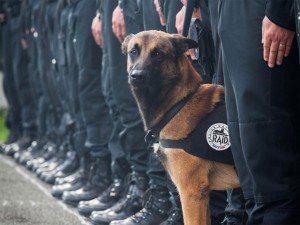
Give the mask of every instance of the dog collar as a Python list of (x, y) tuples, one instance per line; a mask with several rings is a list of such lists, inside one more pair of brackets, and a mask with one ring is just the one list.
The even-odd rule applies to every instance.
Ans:
[(165, 126), (180, 110), (188, 101), (196, 92), (200, 86), (201, 85), (200, 82), (199, 82), (193, 91), (186, 96), (174, 105), (164, 116), (160, 122), (159, 122), (146, 132), (145, 138), (145, 142), (149, 143), (155, 139), (159, 133)]

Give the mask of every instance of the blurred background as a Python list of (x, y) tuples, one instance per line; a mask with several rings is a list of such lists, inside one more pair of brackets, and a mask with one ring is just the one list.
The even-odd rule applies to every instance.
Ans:
[(7, 108), (7, 104), (6, 100), (4, 96), (3, 89), (2, 80), (3, 82), (3, 74), (1, 70), (0, 71), (0, 143), (2, 143), (6, 140), (8, 133), (8, 131), (5, 126), (5, 117)]

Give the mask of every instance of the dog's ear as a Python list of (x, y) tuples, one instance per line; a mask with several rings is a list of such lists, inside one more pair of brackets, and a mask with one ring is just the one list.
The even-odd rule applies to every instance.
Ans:
[(129, 41), (131, 40), (134, 35), (135, 34), (131, 34), (127, 36), (126, 36), (125, 40), (123, 42), (121, 47), (122, 49), (122, 53), (126, 55), (127, 53), (127, 49)]
[(182, 35), (176, 34), (172, 34), (170, 38), (171, 42), (172, 43), (175, 50), (176, 55), (179, 56), (187, 51), (188, 49), (195, 48), (199, 47), (198, 43), (195, 41), (189, 38), (183, 37)]

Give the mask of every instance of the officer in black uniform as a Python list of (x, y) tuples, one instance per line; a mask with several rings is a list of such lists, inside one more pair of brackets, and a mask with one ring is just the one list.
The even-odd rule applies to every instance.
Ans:
[[(25, 43), (27, 48), (28, 62), (28, 76), (30, 88), (31, 95), (32, 101), (32, 114), (35, 118), (30, 120), (35, 123), (36, 129), (35, 141), (31, 142), (36, 144), (36, 140), (40, 138), (38, 127), (39, 122), (37, 118), (38, 118), (38, 113), (39, 109), (38, 105), (39, 99), (42, 94), (41, 94), (38, 71), (37, 47), (35, 38), (34, 19), (36, 17), (34, 14), (34, 0), (23, 0), (22, 9), (21, 8), (22, 25), (21, 29), (22, 33), (22, 40), (23, 46)], [(17, 162), (24, 164), (31, 158), (34, 152), (32, 148), (28, 148), (27, 150), (19, 153), (14, 154), (14, 158), (15, 158)]]
[[(7, 91), (8, 101), (12, 103), (8, 115), (11, 116), (11, 121), (13, 125), (21, 121), (22, 137), (14, 144), (7, 146), (5, 150), (7, 154), (12, 155), (19, 150), (23, 150), (30, 146), (31, 142), (35, 139), (36, 133), (36, 120), (35, 122), (36, 102), (32, 95), (32, 89), (27, 66), (28, 64), (28, 55), (26, 41), (24, 38), (22, 31), (23, 25), (23, 19), (21, 13), (22, 1), (7, 1), (6, 9), (7, 25), (6, 23), (4, 34), (7, 38), (3, 39), (5, 43), (5, 48), (9, 48), (4, 50), (5, 54), (12, 54), (10, 55), (5, 55), (5, 68), (7, 68), (6, 78), (7, 82)], [(8, 61), (13, 57), (15, 59), (11, 62)]]
[(138, 111), (137, 106), (127, 83), (126, 64), (125, 56), (121, 52), (121, 45), (112, 31), (112, 15), (114, 10), (118, 4), (117, 0), (105, 0), (101, 1), (100, 12), (102, 24), (103, 51), (107, 54), (103, 62), (107, 64), (106, 70), (107, 74), (103, 74), (107, 79), (108, 77), (107, 87), (110, 88), (111, 98), (107, 100), (113, 102), (108, 105), (116, 107), (111, 109), (119, 118), (115, 124), (118, 128), (118, 134), (117, 139), (120, 144), (120, 146), (126, 154), (131, 167), (132, 173), (128, 179), (128, 188), (123, 183), (122, 187), (128, 192), (121, 199), (110, 208), (100, 211), (93, 212), (91, 215), (91, 219), (96, 222), (101, 221), (105, 223), (108, 223), (113, 220), (126, 218), (136, 212), (141, 208), (142, 198), (148, 186), (148, 178), (146, 174), (148, 153), (146, 144), (144, 142), (144, 134), (142, 121)]
[(64, 159), (67, 150), (64, 146), (63, 141), (63, 134), (62, 136), (59, 129), (61, 120), (63, 113), (63, 108), (62, 103), (60, 99), (60, 91), (57, 89), (61, 89), (61, 85), (58, 85), (58, 78), (57, 65), (55, 56), (54, 52), (56, 41), (56, 33), (54, 19), (54, 14), (58, 1), (56, 0), (48, 0), (42, 2), (41, 9), (41, 28), (39, 34), (41, 38), (41, 43), (40, 47), (43, 47), (42, 52), (44, 59), (44, 64), (42, 65), (44, 70), (43, 79), (43, 90), (45, 94), (45, 101), (51, 105), (51, 109), (45, 108), (47, 109), (46, 116), (46, 129), (47, 141), (53, 145), (54, 153), (55, 153), (52, 159), (51, 158), (52, 163), (55, 162), (55, 166), (50, 166), (49, 162), (45, 162), (45, 166), (41, 167), (37, 165), (35, 171), (38, 176), (44, 181), (51, 184), (56, 180), (53, 174), (61, 168), (60, 166)]
[(299, 206), (299, 165), (299, 87), (299, 53), (297, 49), (293, 31), (295, 31), (295, 18), (293, 8), (293, 1), (289, 0), (283, 1), (239, 1), (229, 0), (220, 2), (219, 14), (220, 18), (218, 27), (224, 56), (225, 95), (228, 114), (228, 121), (232, 150), (246, 203), (248, 218), (248, 224), (288, 224), (295, 225), (300, 223)]
[[(22, 158), (22, 163), (26, 163), (26, 166), (28, 169), (35, 170), (39, 164), (40, 165), (46, 162), (46, 158), (54, 155), (53, 146), (49, 139), (49, 134), (48, 130), (50, 122), (48, 124), (49, 117), (54, 110), (54, 107), (50, 97), (48, 83), (45, 78), (45, 76), (47, 69), (46, 65), (48, 54), (45, 46), (47, 42), (45, 38), (44, 26), (45, 27), (43, 16), (44, 16), (43, 9), (44, 1), (32, 1), (32, 10), (31, 14), (30, 27), (28, 37), (31, 41), (29, 41), (29, 46), (33, 49), (33, 53), (36, 60), (35, 64), (36, 66), (36, 76), (33, 78), (35, 82), (37, 87), (36, 92), (38, 105), (37, 110), (37, 137), (36, 141), (32, 143), (32, 149), (31, 147), (32, 156), (29, 156), (28, 161), (25, 156), (24, 161)], [(32, 46), (30, 44), (32, 40)]]
[[(106, 46), (102, 46), (102, 59), (101, 84), (102, 91), (109, 109), (111, 119), (113, 124), (109, 142), (108, 147), (111, 154), (111, 158), (112, 162), (111, 166), (113, 182), (107, 189), (96, 198), (89, 201), (80, 201), (78, 207), (79, 213), (85, 216), (89, 216), (93, 211), (97, 211), (104, 210), (109, 208), (113, 205), (120, 199), (123, 192), (125, 188), (125, 179), (130, 171), (130, 167), (124, 149), (124, 143), (123, 146), (120, 142), (120, 134), (124, 127), (121, 120), (120, 112), (116, 104), (117, 102), (113, 95), (111, 74), (109, 61), (110, 57), (108, 54), (108, 49)], [(93, 26), (97, 25), (99, 30), (101, 28), (100, 19), (100, 8), (101, 2), (96, 0), (98, 8), (96, 17), (94, 17), (92, 25)], [(98, 58), (99, 64), (101, 63), (101, 58)]]
[(64, 44), (65, 44), (60, 32), (60, 14), (62, 7), (60, 1), (51, 1), (46, 5), (45, 12), (45, 23), (47, 24), (48, 30), (47, 34), (49, 42), (50, 50), (52, 54), (52, 60), (51, 71), (56, 94), (60, 105), (60, 111), (57, 119), (56, 132), (56, 141), (59, 148), (57, 155), (58, 161), (57, 166), (53, 169), (44, 171), (40, 174), (40, 178), (45, 182), (53, 184), (57, 178), (64, 177), (74, 172), (78, 167), (78, 158), (76, 152), (73, 147), (71, 141), (71, 136), (74, 131), (74, 118), (71, 117), (70, 106), (70, 101), (68, 93), (70, 89), (66, 83), (67, 71)]
[[(79, 86), (79, 78), (78, 65), (76, 61), (73, 39), (74, 39), (74, 28), (69, 24), (72, 20), (72, 16), (76, 6), (77, 1), (72, 1), (60, 0), (56, 10), (56, 15), (58, 27), (57, 36), (57, 63), (59, 67), (60, 75), (61, 76), (65, 87), (67, 91), (66, 93), (65, 100), (67, 104), (65, 108), (65, 114), (69, 119), (69, 126), (67, 134), (70, 144), (75, 152), (80, 161), (78, 170), (69, 176), (62, 178), (58, 178), (55, 180), (55, 184), (52, 189), (52, 195), (60, 199), (65, 191), (75, 191), (85, 186), (89, 175), (89, 171), (91, 164), (90, 156), (86, 154), (87, 150), (85, 146), (86, 136), (86, 132), (80, 106), (78, 84)], [(78, 199), (77, 203), (82, 199)], [(91, 190), (89, 188), (85, 191)]]
[(108, 108), (101, 90), (101, 63), (98, 62), (101, 57), (101, 51), (94, 42), (90, 28), (86, 23), (91, 23), (93, 17), (92, 13), (96, 6), (94, 1), (73, 0), (68, 2), (70, 9), (68, 16), (67, 49), (67, 55), (70, 75), (69, 76), (72, 88), (73, 108), (76, 130), (73, 136), (73, 143), (78, 152), (83, 169), (81, 178), (86, 180), (85, 185), (76, 190), (65, 191), (62, 196), (63, 201), (68, 204), (77, 205), (80, 200), (90, 200), (96, 197), (106, 189), (111, 184), (110, 154), (108, 147), (108, 142), (111, 131), (111, 121), (109, 115)]
[[(11, 31), (11, 25), (9, 17), (12, 17), (12, 13), (11, 14), (10, 6), (7, 1), (2, 0), (1, 2), (1, 49), (2, 61), (3, 81), (4, 93), (6, 97), (9, 106), (7, 114), (5, 123), (10, 132), (5, 144), (1, 146), (3, 152), (6, 144), (10, 144), (15, 142), (21, 138), (22, 134), (22, 125), (20, 110), (20, 105), (19, 100), (16, 95), (16, 89), (14, 80), (13, 75), (13, 68), (12, 61), (7, 59), (12, 58), (14, 49), (11, 43), (11, 39), (14, 35)], [(20, 2), (14, 2), (16, 5), (16, 7), (20, 6)], [(15, 17), (19, 14), (13, 14)]]

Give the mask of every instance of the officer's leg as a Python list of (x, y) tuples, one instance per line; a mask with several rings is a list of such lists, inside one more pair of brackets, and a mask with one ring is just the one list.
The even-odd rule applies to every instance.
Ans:
[[(19, 92), (20, 102), (22, 106), (22, 116), (23, 134), (23, 138), (19, 141), (19, 145), (21, 149), (25, 149), (30, 146), (31, 142), (36, 138), (36, 113), (35, 115), (36, 110), (36, 106), (35, 101), (29, 79), (28, 63), (29, 59), (27, 50), (22, 48), (21, 44), (16, 46), (16, 56), (14, 62), (14, 74), (16, 74), (16, 84), (18, 88)], [(18, 33), (18, 37), (21, 39), (20, 33)], [(22, 18), (17, 18), (20, 19)]]
[[(106, 210), (116, 203), (120, 198), (123, 191), (125, 176), (129, 173), (130, 169), (128, 162), (126, 158), (124, 150), (120, 144), (119, 139), (119, 134), (122, 129), (122, 125), (119, 117), (120, 117), (116, 104), (112, 96), (111, 84), (110, 73), (108, 63), (108, 55), (106, 51), (107, 49), (105, 45), (102, 50), (103, 54), (102, 59), (102, 65), (101, 80), (102, 92), (104, 96), (107, 105), (109, 109), (110, 118), (112, 121), (112, 131), (108, 143), (108, 148), (111, 155), (111, 165), (112, 175), (113, 181), (109, 187), (95, 199), (88, 201), (81, 201), (78, 206), (78, 209), (81, 214), (88, 216), (94, 211)], [(103, 36), (103, 40), (107, 37)]]
[[(150, 187), (145, 196), (146, 198), (143, 207), (140, 211), (128, 218), (122, 221), (117, 221), (111, 223), (113, 224), (131, 225), (140, 223), (141, 224), (159, 224), (167, 218), (167, 214), (171, 206), (169, 199), (169, 195), (166, 183), (166, 174), (164, 169), (160, 161), (154, 153), (153, 148), (152, 150), (151, 145), (149, 150), (150, 154), (148, 162), (148, 169), (147, 173), (149, 180)], [(139, 21), (143, 21), (143, 25), (144, 29), (157, 29), (164, 30), (164, 27), (161, 26), (158, 15), (155, 9), (153, 1), (142, 1), (139, 6), (136, 1), (124, 1), (126, 16), (126, 33), (132, 33), (132, 31), (137, 31), (141, 27)], [(135, 22), (127, 24), (132, 18)], [(137, 12), (142, 12), (142, 16), (136, 13)], [(135, 15), (134, 19), (131, 15)]]
[(108, 214), (101, 211), (92, 214), (91, 219), (96, 222), (104, 222), (121, 219), (124, 219), (133, 214), (141, 208), (142, 201), (142, 197), (148, 185), (148, 179), (146, 175), (147, 165), (147, 147), (144, 142), (144, 136), (143, 125), (138, 110), (137, 106), (131, 92), (127, 81), (126, 64), (125, 56), (121, 52), (121, 45), (113, 34), (111, 20), (113, 11), (117, 5), (117, 0), (110, 1), (106, 0), (103, 3), (101, 14), (104, 25), (103, 34), (106, 38), (104, 44), (107, 48), (109, 62), (112, 93), (115, 102), (119, 112), (122, 125), (122, 130), (119, 135), (122, 148), (126, 151), (133, 173), (129, 183), (129, 187), (126, 196), (108, 210)]
[(7, 117), (9, 124), (12, 136), (15, 136), (12, 141), (17, 141), (17, 139), (21, 138), (22, 134), (22, 130), (21, 109), (20, 102), (17, 94), (17, 90), (15, 84), (15, 77), (13, 74), (13, 61), (9, 59), (14, 58), (14, 54), (16, 47), (15, 42), (17, 42), (16, 31), (12, 30), (12, 18), (8, 16), (6, 23), (3, 28), (3, 56), (4, 82), (5, 92), (7, 99), (9, 107)]

